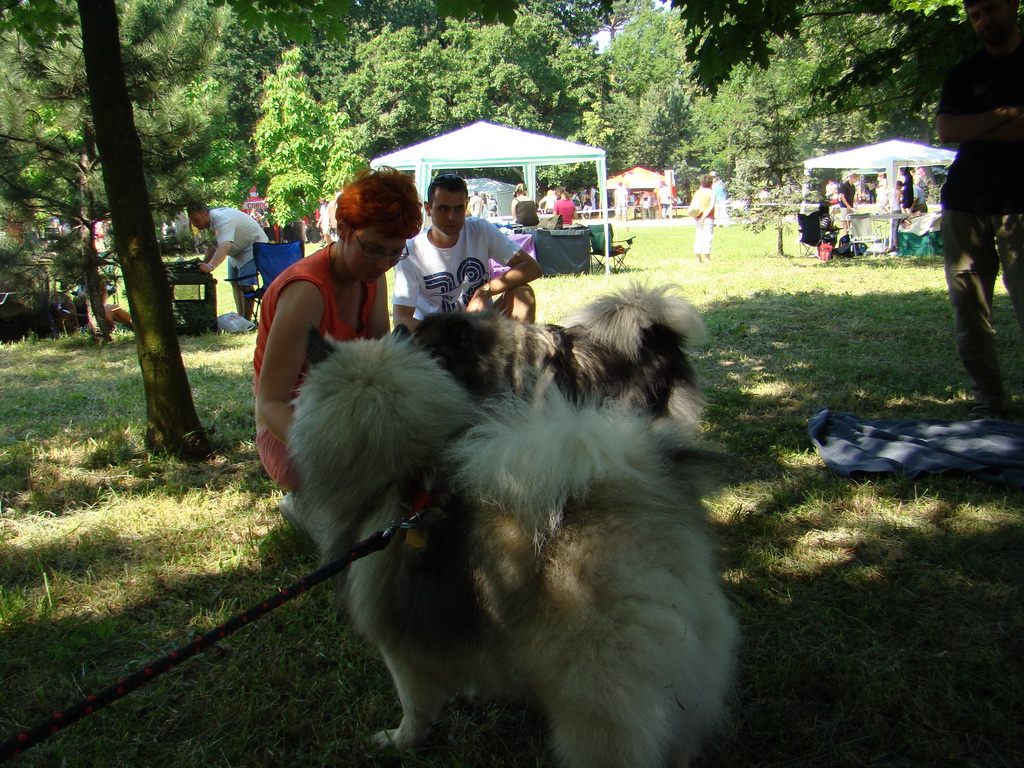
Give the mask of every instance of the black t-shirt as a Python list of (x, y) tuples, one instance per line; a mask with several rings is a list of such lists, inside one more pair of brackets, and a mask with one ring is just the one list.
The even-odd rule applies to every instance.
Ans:
[[(857, 189), (855, 185), (849, 181), (844, 181), (840, 187), (840, 192), (839, 205), (844, 208), (851, 207), (856, 203), (856, 199)], [(845, 203), (848, 202), (849, 206)]]
[[(1024, 142), (972, 140), (961, 143), (942, 190), (941, 198), (943, 209), (984, 214), (1024, 213), (1024, 187), (1019, 183), (1024, 176)], [(947, 76), (936, 114), (970, 115), (982, 113), (998, 107), (1024, 105), (1024, 42), (1006, 57), (995, 57), (983, 50), (958, 63)]]

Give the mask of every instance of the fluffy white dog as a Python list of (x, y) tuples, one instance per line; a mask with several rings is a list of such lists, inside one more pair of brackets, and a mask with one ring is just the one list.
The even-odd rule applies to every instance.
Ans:
[(377, 735), (377, 743), (405, 749), (421, 743), (450, 695), (463, 690), (522, 698), (538, 706), (550, 724), (553, 748), (563, 765), (576, 768), (679, 768), (687, 765), (704, 738), (723, 721), (734, 669), (737, 628), (721, 586), (701, 500), (711, 471), (711, 458), (691, 446), (684, 427), (619, 409), (572, 405), (552, 386), (530, 398), (514, 397), (484, 407), (424, 350), (400, 339), (321, 345), (300, 396), (289, 441), (301, 480), (296, 512), (315, 539), (325, 562), (343, 555), (352, 543), (408, 514), (412, 498), (425, 489), (432, 500), (418, 528), (398, 534), (387, 549), (356, 562), (337, 584), (339, 601), (360, 633), (382, 652), (404, 708), (401, 726)]

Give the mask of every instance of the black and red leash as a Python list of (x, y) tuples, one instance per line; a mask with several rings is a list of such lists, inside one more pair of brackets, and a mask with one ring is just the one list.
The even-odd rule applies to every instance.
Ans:
[(329, 563), (243, 612), (156, 661), (137, 670), (114, 684), (66, 709), (56, 713), (47, 720), (3, 742), (0, 746), (0, 763), (16, 756), (90, 714), (120, 699), (195, 655), (204, 651), (234, 632), (257, 621), (276, 608), (344, 570), (352, 562), (386, 547), (397, 530), (416, 528), (420, 513), (429, 500), (424, 492), (414, 502), (410, 516), (394, 522), (385, 530), (379, 531), (353, 546), (344, 556)]

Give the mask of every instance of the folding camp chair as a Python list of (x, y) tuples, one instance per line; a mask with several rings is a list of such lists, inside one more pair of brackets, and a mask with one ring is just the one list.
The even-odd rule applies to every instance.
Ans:
[(281, 272), (304, 257), (304, 244), (300, 241), (283, 243), (265, 243), (257, 242), (253, 244), (253, 254), (259, 282), (253, 291), (244, 293), (245, 298), (254, 300), (253, 319), (257, 319), (260, 302), (267, 288)]
[(807, 214), (797, 214), (797, 220), (800, 233), (799, 242), (802, 247), (802, 255), (817, 258), (821, 244), (824, 242), (821, 229), (821, 219), (818, 211)]
[(855, 252), (858, 256), (868, 252), (876, 253), (885, 252), (884, 238), (874, 231), (874, 225), (869, 213), (850, 213), (850, 233)]
[[(613, 227), (609, 223), (608, 228), (611, 239), (609, 253), (611, 261), (610, 267), (613, 271), (617, 269), (625, 270), (625, 256), (632, 247), (635, 236), (616, 241)], [(592, 253), (597, 266), (602, 271), (605, 267), (605, 237), (603, 224), (589, 224)]]

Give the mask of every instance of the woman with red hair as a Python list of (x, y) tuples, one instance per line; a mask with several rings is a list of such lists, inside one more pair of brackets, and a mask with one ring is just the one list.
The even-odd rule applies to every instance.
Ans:
[[(256, 443), (262, 463), (273, 480), (286, 491), (295, 489), (295, 479), (287, 454), (286, 443), (293, 416), (292, 401), (303, 380), (306, 368), (306, 337), (309, 326), (317, 327), (321, 335), (344, 341), (362, 338), (381, 338), (389, 332), (386, 273), (406, 256), (406, 241), (419, 232), (422, 224), (422, 207), (412, 177), (392, 168), (383, 167), (361, 171), (338, 195), (336, 206), (338, 240), (288, 268), (270, 284), (263, 298), (254, 359), (256, 406)], [(288, 517), (289, 495), (281, 503), (282, 512)]]

